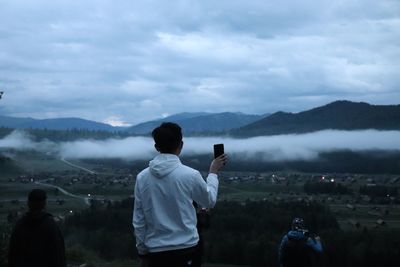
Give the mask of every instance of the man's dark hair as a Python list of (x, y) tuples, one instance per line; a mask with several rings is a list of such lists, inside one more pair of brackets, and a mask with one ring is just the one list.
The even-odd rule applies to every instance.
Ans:
[(40, 210), (44, 208), (46, 204), (46, 202), (47, 196), (45, 191), (41, 189), (34, 189), (29, 193), (28, 198), (28, 205), (31, 211), (32, 210)]
[(294, 218), (292, 222), (292, 230), (298, 230), (296, 231), (304, 230), (305, 228), (305, 226), (304, 219), (300, 218)]
[(152, 136), (155, 142), (157, 149), (162, 153), (174, 153), (178, 148), (181, 144), (182, 140), (182, 132), (181, 128), (178, 124), (170, 122), (163, 122), (159, 127), (155, 128), (152, 132)]

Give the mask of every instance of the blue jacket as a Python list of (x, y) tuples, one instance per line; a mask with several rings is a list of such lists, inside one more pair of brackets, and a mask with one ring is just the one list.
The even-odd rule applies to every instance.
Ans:
[(320, 242), (305, 235), (303, 231), (298, 231), (292, 230), (287, 233), (282, 239), (279, 249), (279, 256), (280, 266), (284, 267), (291, 266), (310, 266), (310, 258), (312, 253), (322, 253), (323, 250)]

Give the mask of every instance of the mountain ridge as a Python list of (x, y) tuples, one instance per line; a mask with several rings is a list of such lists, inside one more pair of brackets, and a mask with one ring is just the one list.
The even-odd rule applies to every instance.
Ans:
[(269, 135), (290, 134), (297, 134), (329, 129), (344, 130), (357, 130), (368, 129), (391, 130), (400, 130), (400, 105), (373, 105), (363, 102), (353, 102), (345, 100), (338, 100), (322, 106), (317, 107), (297, 113), (290, 113), (281, 111), (274, 113), (267, 117), (229, 132), (231, 135), (245, 137)]
[(35, 119), (27, 117), (23, 118), (4, 116), (0, 115), (0, 127), (6, 127), (18, 129), (43, 129), (58, 130), (79, 129), (83, 129), (105, 131), (116, 131), (121, 127), (114, 127), (108, 124), (93, 121), (80, 118), (69, 117), (63, 118), (39, 119)]
[(400, 130), (400, 105), (373, 105), (363, 102), (353, 102), (345, 100), (338, 100), (325, 105), (295, 113), (279, 111), (272, 114), (254, 115), (237, 112), (225, 112), (217, 113), (197, 112), (193, 113), (187, 112), (174, 114), (165, 118), (161, 118), (145, 122), (129, 127), (116, 127), (103, 123), (77, 118), (59, 118), (39, 120), (31, 118), (20, 118), (0, 116), (0, 127), (5, 127), (19, 129), (33, 129), (66, 130), (79, 129), (93, 131), (119, 132), (123, 135), (147, 135), (162, 122), (171, 121), (180, 124), (185, 135), (221, 135), (237, 137), (245, 137), (286, 134), (298, 134), (330, 129), (343, 130), (358, 130), (367, 129), (390, 130)]
[[(146, 122), (135, 125), (126, 129), (126, 132), (137, 134), (148, 134), (156, 127), (160, 125), (160, 123), (168, 121), (178, 123), (186, 134), (201, 133), (218, 133), (230, 130), (247, 124), (255, 121), (266, 115), (258, 115), (246, 114), (238, 112), (222, 112), (220, 113), (180, 113), (164, 118)], [(184, 115), (186, 114), (198, 114), (192, 116)]]

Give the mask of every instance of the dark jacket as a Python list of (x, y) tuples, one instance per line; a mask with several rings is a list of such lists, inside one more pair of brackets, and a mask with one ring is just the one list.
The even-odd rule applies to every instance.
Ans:
[(305, 267), (314, 266), (316, 262), (318, 254), (322, 253), (322, 246), (320, 242), (307, 236), (301, 231), (289, 231), (282, 239), (279, 250), (279, 257), (280, 263), (282, 267)]
[(27, 266), (32, 267), (66, 267), (64, 239), (51, 214), (41, 211), (37, 212), (27, 212), (22, 218), (18, 220), (14, 228), (10, 239), (9, 252), (8, 258), (10, 267), (23, 267)]

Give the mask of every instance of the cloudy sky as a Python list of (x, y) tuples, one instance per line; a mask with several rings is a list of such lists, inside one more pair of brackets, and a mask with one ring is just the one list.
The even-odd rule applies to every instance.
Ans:
[(400, 104), (400, 0), (269, 0), (239, 1), (183, 0), (179, 1), (97, 0), (74, 1), (68, 0), (0, 0), (0, 90), (6, 92), (0, 102), (0, 114), (21, 117), (28, 116), (36, 118), (77, 117), (116, 124), (132, 124), (180, 112), (211, 112), (234, 111), (261, 114), (280, 110), (296, 112), (341, 99), (364, 101), (375, 104)]

